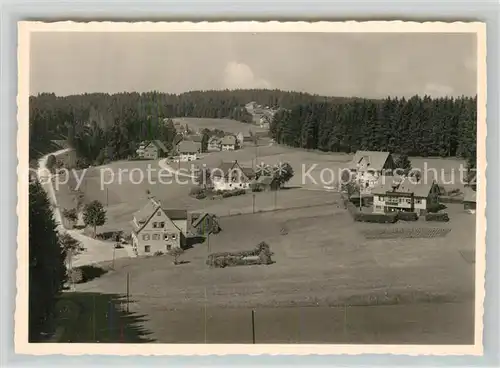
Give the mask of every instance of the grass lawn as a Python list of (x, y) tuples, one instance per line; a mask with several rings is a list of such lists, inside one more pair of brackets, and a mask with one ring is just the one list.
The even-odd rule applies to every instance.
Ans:
[(254, 132), (264, 132), (268, 129), (261, 128), (257, 125), (245, 123), (238, 121), (230, 119), (201, 118), (181, 117), (183, 118), (174, 118), (173, 121), (181, 123), (183, 125), (188, 125), (190, 129), (202, 129), (207, 128), (212, 130), (217, 129), (224, 131), (228, 133), (232, 133), (236, 134), (240, 132), (247, 136), (250, 129)]
[[(261, 342), (299, 342), (434, 343), (471, 343), (473, 335), (474, 264), (465, 260), (460, 251), (474, 247), (474, 216), (450, 214), (451, 221), (441, 226), (454, 229), (444, 237), (428, 239), (366, 239), (361, 232), (375, 224), (355, 223), (341, 206), (323, 206), (221, 218), (222, 232), (210, 237), (209, 241), (188, 250), (181, 258), (186, 264), (173, 266), (170, 257), (153, 257), (130, 260), (116, 260), (115, 271), (77, 287), (79, 291), (109, 293), (123, 292), (127, 273), (130, 275), (131, 311), (147, 316), (144, 328), (152, 331), (155, 339), (162, 342), (249, 342), (249, 319), (251, 308), (256, 310), (257, 335)], [(210, 270), (205, 264), (208, 252), (233, 251), (252, 248), (261, 240), (270, 244), (275, 264), (267, 266), (244, 266)], [(280, 235), (283, 228), (287, 229), (287, 235)], [(377, 225), (383, 227), (411, 225)]]

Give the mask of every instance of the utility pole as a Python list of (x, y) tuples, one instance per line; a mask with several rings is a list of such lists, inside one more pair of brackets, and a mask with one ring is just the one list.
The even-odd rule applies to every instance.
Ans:
[(255, 213), (255, 194), (252, 194), (252, 213)]
[(256, 343), (255, 334), (255, 312), (253, 308), (251, 312), (252, 330), (252, 343), (254, 344)]
[(129, 313), (129, 293), (130, 295), (129, 290), (129, 273), (127, 273), (127, 313)]
[(106, 188), (106, 207), (109, 207), (109, 195), (108, 197), (109, 192), (109, 188), (107, 186)]

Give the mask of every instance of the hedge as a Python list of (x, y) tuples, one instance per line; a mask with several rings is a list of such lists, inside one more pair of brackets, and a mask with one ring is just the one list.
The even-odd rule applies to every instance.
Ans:
[(427, 221), (449, 222), (449, 218), (448, 213), (442, 212), (440, 213), (428, 213), (425, 218), (426, 220)]
[(358, 212), (354, 217), (355, 221), (361, 222), (380, 223), (395, 223), (398, 219), (398, 213), (395, 212), (391, 213), (366, 213)]
[(264, 264), (266, 265), (274, 263), (271, 258), (272, 253), (268, 244), (262, 241), (255, 249), (248, 251), (214, 253), (209, 255), (206, 264), (211, 267), (222, 268), (230, 266), (249, 265), (259, 265)]
[(417, 221), (418, 219), (419, 218), (417, 213), (413, 212), (408, 212), (400, 211), (398, 214), (398, 220), (409, 221)]
[(246, 190), (244, 189), (234, 189), (236, 190), (226, 191), (222, 192), (222, 197), (225, 198), (231, 197), (233, 196), (237, 196), (241, 195), (246, 194)]

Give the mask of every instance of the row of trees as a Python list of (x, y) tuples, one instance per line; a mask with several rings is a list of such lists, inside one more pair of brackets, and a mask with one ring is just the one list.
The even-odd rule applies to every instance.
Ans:
[(56, 224), (53, 218), (49, 200), (43, 188), (37, 180), (29, 184), (29, 338), (30, 342), (40, 341), (43, 333), (53, 331), (53, 322), (56, 311), (56, 303), (64, 287), (67, 277), (66, 263), (68, 258), (84, 251), (84, 247), (67, 233), (57, 233)]
[(361, 150), (387, 151), (417, 156), (439, 156), (446, 157), (455, 156), (467, 158), (476, 156), (476, 126), (477, 102), (476, 98), (435, 98), (415, 96), (409, 99), (387, 98), (381, 101), (359, 100), (339, 104), (325, 101), (301, 104), (291, 109), (282, 109), (275, 116), (270, 127), (271, 136), (279, 143), (302, 148), (338, 152), (353, 152)]

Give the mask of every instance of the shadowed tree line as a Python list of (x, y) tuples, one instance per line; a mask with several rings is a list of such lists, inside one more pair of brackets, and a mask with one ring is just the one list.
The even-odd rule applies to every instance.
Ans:
[(462, 157), (475, 167), (476, 149), (477, 97), (437, 98), (415, 96), (409, 99), (389, 97), (381, 101), (365, 100), (357, 100), (339, 104), (326, 101), (317, 101), (304, 103), (287, 110), (283, 109), (276, 114), (270, 126), (270, 133), (277, 142), (289, 146), (326, 151), (351, 153), (360, 150), (387, 151), (416, 156)]
[[(55, 150), (51, 140), (61, 140), (67, 137), (71, 146), (76, 149), (82, 165), (101, 164), (107, 161), (126, 158), (134, 154), (138, 143), (144, 140), (158, 139), (169, 145), (175, 136), (175, 129), (171, 117), (228, 118), (248, 123), (252, 122), (252, 117), (244, 106), (252, 100), (264, 106), (290, 108), (298, 104), (325, 99), (321, 97), (304, 93), (273, 90), (224, 90), (222, 91), (194, 91), (177, 95), (156, 92), (140, 93), (126, 93), (110, 94), (98, 93), (68, 96), (62, 97), (45, 93), (30, 97), (30, 159), (35, 159), (41, 154)], [(329, 98), (339, 103), (351, 100), (343, 98)]]

